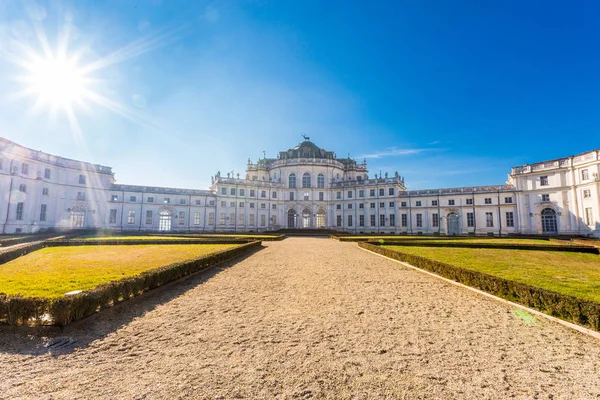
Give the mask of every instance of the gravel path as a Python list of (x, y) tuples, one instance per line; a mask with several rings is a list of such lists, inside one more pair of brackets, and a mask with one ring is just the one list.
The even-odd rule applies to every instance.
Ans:
[(581, 399), (600, 397), (600, 341), (540, 318), (530, 321), (517, 317), (510, 307), (358, 249), (356, 244), (313, 238), (289, 238), (280, 242), (267, 242), (264, 249), (234, 264), (196, 276), (181, 284), (161, 290), (118, 310), (105, 313), (81, 327), (62, 334), (78, 340), (74, 349), (45, 352), (40, 336), (28, 336), (5, 329), (0, 336), (0, 398), (122, 398), (126, 399), (229, 398), (549, 398)]

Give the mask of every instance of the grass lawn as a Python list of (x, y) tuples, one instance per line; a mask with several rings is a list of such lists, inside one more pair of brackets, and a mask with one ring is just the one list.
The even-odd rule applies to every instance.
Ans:
[(162, 239), (167, 240), (185, 240), (185, 237), (163, 236), (130, 236), (132, 235), (126, 236), (94, 236), (89, 235), (83, 236), (73, 238), (79, 240), (158, 240)]
[(59, 297), (70, 291), (92, 289), (100, 284), (139, 274), (151, 269), (238, 246), (234, 244), (193, 244), (189, 245), (131, 245), (52, 247), (42, 249), (16, 259), (0, 266), (0, 292), (9, 295), (21, 295), (27, 297), (41, 297), (52, 298)]
[(546, 251), (491, 249), (441, 248), (402, 246), (384, 246), (388, 248), (424, 257), (449, 264), (482, 272), (510, 280), (529, 284), (534, 286), (584, 299), (600, 302), (600, 256), (592, 254)]
[(486, 244), (527, 244), (550, 245), (557, 245), (561, 246), (568, 245), (568, 243), (566, 244), (558, 242), (554, 242), (542, 239), (522, 239), (500, 238), (481, 238), (447, 239), (433, 238), (425, 241), (428, 243), (473, 243), (477, 244), (481, 243)]

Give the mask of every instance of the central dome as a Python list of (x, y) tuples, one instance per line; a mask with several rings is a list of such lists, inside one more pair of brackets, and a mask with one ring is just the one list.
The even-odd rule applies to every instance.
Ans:
[(306, 137), (305, 136), (305, 140), (287, 151), (280, 152), (280, 158), (290, 159), (291, 158), (321, 158), (334, 159), (334, 153), (326, 150), (322, 148), (320, 148)]

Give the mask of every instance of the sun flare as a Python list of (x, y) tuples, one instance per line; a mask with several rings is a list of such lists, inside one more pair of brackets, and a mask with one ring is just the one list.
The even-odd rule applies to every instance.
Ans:
[(62, 58), (50, 58), (38, 59), (30, 63), (27, 68), (28, 74), (25, 80), (29, 92), (38, 96), (38, 101), (54, 108), (69, 108), (81, 103), (84, 99), (87, 89), (88, 83), (84, 75), (78, 67), (75, 60), (69, 60)]

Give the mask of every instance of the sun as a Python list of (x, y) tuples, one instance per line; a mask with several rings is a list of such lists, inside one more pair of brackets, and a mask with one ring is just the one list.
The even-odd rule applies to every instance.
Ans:
[(76, 59), (67, 59), (63, 57), (50, 57), (44, 58), (37, 58), (29, 63), (26, 67), (28, 73), (24, 80), (27, 92), (37, 96), (39, 103), (55, 108), (69, 109), (82, 103), (85, 99), (89, 84), (88, 80), (82, 70), (77, 64)]

